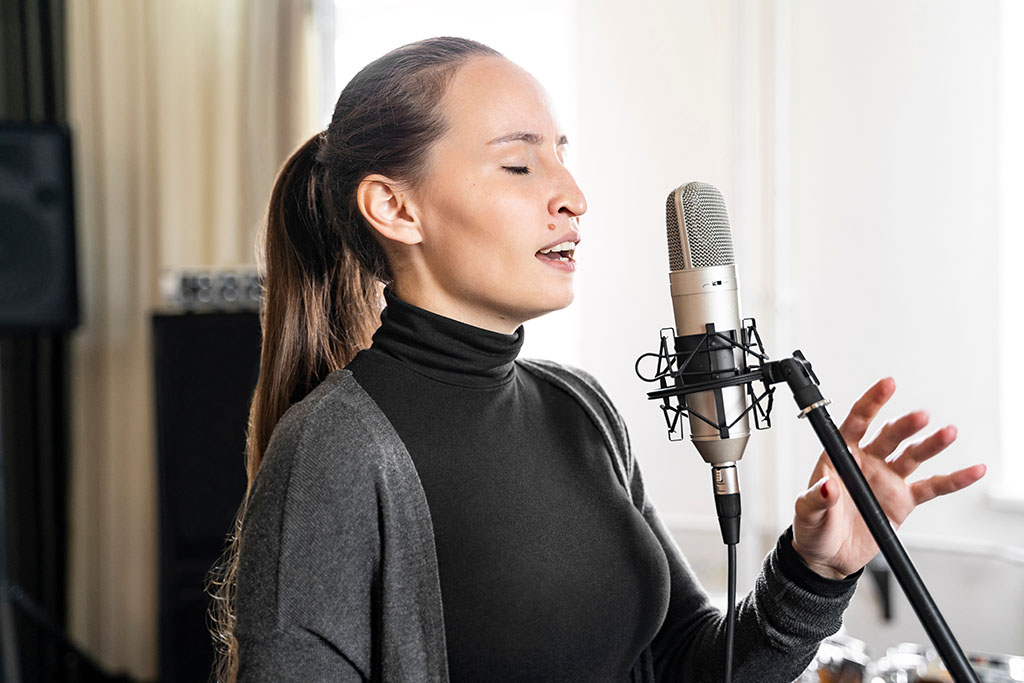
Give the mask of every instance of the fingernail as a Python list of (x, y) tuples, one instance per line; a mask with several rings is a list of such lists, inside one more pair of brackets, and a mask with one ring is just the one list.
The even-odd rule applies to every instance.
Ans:
[(830, 496), (829, 490), (827, 484), (829, 479), (829, 475), (825, 475), (819, 483), (819, 491), (821, 495), (824, 499), (828, 499)]

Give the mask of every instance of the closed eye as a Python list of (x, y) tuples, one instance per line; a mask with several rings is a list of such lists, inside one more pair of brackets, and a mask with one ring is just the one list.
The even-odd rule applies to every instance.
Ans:
[(504, 169), (513, 174), (518, 175), (525, 175), (531, 173), (529, 167), (523, 166), (503, 166)]

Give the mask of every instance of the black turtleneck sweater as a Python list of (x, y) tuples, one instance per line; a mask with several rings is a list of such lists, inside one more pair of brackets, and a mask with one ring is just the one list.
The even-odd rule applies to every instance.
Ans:
[(492, 332), (437, 315), (402, 301), (388, 290), (381, 325), (370, 348), (358, 354), (348, 368), (390, 421), (412, 457), (425, 492), (434, 529), (451, 681), (627, 681), (633, 662), (658, 632), (669, 606), (668, 563), (659, 542), (616, 480), (609, 453), (597, 429), (570, 395), (519, 367), (515, 360), (523, 341), (523, 327), (511, 335)]

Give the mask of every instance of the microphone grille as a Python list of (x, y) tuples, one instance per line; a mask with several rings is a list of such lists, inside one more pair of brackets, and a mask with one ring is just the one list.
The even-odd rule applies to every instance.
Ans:
[[(734, 264), (734, 255), (730, 224), (724, 200), (720, 192), (712, 184), (692, 182), (674, 190), (668, 197), (666, 216), (670, 269), (675, 270), (690, 268), (699, 268)], [(685, 245), (679, 227), (680, 213), (685, 234)]]

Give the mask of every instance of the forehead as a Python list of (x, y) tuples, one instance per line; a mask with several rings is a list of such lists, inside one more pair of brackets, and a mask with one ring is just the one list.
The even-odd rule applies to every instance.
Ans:
[(549, 136), (559, 133), (557, 119), (549, 95), (535, 78), (522, 68), (505, 58), (488, 56), (472, 58), (460, 67), (451, 82), (442, 102), (450, 127), (449, 134), (466, 139), (480, 139), (484, 142), (513, 131), (526, 130)]

